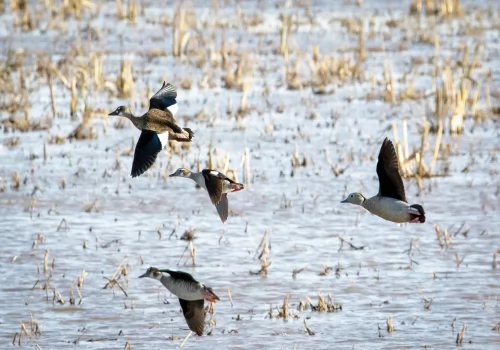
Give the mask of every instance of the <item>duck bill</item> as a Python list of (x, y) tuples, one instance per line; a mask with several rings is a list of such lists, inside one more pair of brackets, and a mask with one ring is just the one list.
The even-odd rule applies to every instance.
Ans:
[(169, 177), (173, 177), (177, 176), (176, 173), (177, 172), (170, 174)]
[(349, 203), (347, 199), (347, 198), (341, 201), (339, 202), (342, 203)]
[(143, 278), (148, 277), (147, 274), (148, 273), (145, 273), (141, 275), (137, 278)]
[(108, 116), (115, 116), (119, 115), (119, 111), (118, 113), (115, 109), (115, 111), (108, 114)]

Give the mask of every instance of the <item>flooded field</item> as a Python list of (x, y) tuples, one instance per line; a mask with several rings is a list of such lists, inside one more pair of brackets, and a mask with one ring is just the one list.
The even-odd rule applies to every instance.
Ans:
[[(0, 121), (0, 215), (3, 235), (0, 250), (0, 348), (59, 349), (76, 346), (85, 349), (152, 349), (179, 348), (189, 331), (176, 298), (155, 280), (137, 278), (151, 266), (185, 271), (215, 290), (221, 300), (207, 316), (204, 336), (191, 336), (182, 346), (186, 349), (446, 349), (496, 349), (500, 348), (500, 198), (500, 92), (499, 2), (493, 1), (436, 1), (438, 8), (418, 8), (418, 1), (299, 1), (212, 1), (159, 2), (150, 0), (90, 1), (81, 0), (13, 1), (0, 4)], [(128, 105), (138, 116), (147, 110), (149, 98), (166, 80), (178, 89), (177, 121), (195, 132), (192, 144), (170, 143), (150, 170), (138, 178), (129, 177), (134, 147), (140, 133), (127, 119), (107, 115), (121, 105)], [(426, 224), (398, 225), (373, 216), (361, 208), (339, 203), (350, 192), (377, 194), (376, 161), (381, 142), (387, 136), (397, 144), (408, 200), (426, 208)], [(245, 184), (245, 190), (229, 194), (229, 220), (223, 225), (206, 193), (187, 180), (167, 177), (178, 168), (203, 169), (210, 165)]]

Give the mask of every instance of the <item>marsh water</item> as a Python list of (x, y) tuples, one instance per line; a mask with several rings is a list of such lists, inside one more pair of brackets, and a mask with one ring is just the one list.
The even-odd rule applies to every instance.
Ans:
[[(196, 56), (171, 57), (172, 28), (159, 20), (174, 17), (175, 3), (160, 7), (155, 1), (142, 1), (134, 24), (116, 18), (116, 2), (100, 1), (79, 19), (70, 16), (60, 23), (49, 27), (41, 2), (27, 2), (40, 27), (26, 32), (14, 27), (17, 13), (7, 8), (0, 18), (2, 55), (24, 50), (23, 70), (29, 87), (30, 119), (49, 121), (49, 130), (1, 133), (0, 170), (3, 191), (0, 195), (1, 240), (0, 251), (0, 348), (61, 349), (75, 346), (86, 349), (124, 349), (128, 340), (132, 349), (178, 348), (188, 331), (177, 299), (153, 279), (137, 279), (149, 266), (183, 270), (214, 289), (221, 299), (214, 307), (214, 317), (202, 337), (191, 336), (182, 347), (189, 349), (390, 349), (416, 348), (455, 349), (458, 332), (467, 327), (461, 348), (494, 350), (500, 347), (500, 332), (493, 329), (500, 319), (500, 269), (493, 268), (493, 255), (499, 248), (499, 138), (498, 115), (475, 122), (467, 117), (462, 135), (443, 134), (442, 144), (447, 153), (437, 158), (435, 173), (444, 175), (423, 179), (419, 187), (414, 176), (404, 180), (408, 199), (425, 207), (428, 221), (420, 225), (399, 225), (384, 221), (357, 207), (338, 203), (350, 192), (361, 191), (367, 196), (377, 194), (376, 159), (383, 137), (393, 138), (392, 123), (396, 124), (402, 139), (403, 118), (407, 121), (409, 152), (420, 148), (422, 125), (434, 103), (433, 97), (390, 104), (379, 98), (365, 98), (374, 90), (383, 91), (384, 60), (391, 63), (395, 89), (400, 92), (408, 83), (404, 76), (417, 56), (422, 63), (412, 69), (412, 83), (426, 94), (432, 93), (432, 64), (436, 50), (400, 23), (425, 31), (428, 20), (408, 16), (410, 1), (336, 1), (311, 1), (307, 11), (299, 2), (269, 1), (219, 1), (216, 15), (210, 2), (194, 1), (184, 4), (195, 13), (199, 29), (187, 29), (191, 34), (208, 36), (206, 23), (211, 23), (217, 48), (224, 32), (226, 43), (250, 58), (244, 70), (253, 71), (246, 103), (251, 108), (244, 116), (235, 116), (243, 92), (223, 86), (224, 69), (196, 65)], [(55, 136), (66, 137), (81, 122), (81, 100), (76, 121), (69, 117), (71, 92), (55, 77), (54, 90), (58, 117), (52, 117), (48, 82), (34, 78), (38, 55), (46, 54), (56, 63), (75, 45), (81, 50), (76, 61), (85, 61), (92, 52), (103, 56), (102, 80), (113, 86), (123, 58), (133, 62), (134, 100), (117, 98), (112, 88), (88, 92), (85, 102), (96, 110), (92, 122), (97, 138), (50, 143)], [(117, 120), (105, 116), (119, 105), (128, 104), (138, 114), (146, 110), (147, 94), (157, 90), (164, 79), (178, 87), (178, 122), (193, 129), (196, 135), (188, 150), (164, 149), (153, 168), (139, 178), (129, 178), (133, 143), (140, 133), (128, 121), (117, 129)], [(298, 72), (308, 71), (311, 47), (318, 44), (321, 53), (354, 58), (357, 39), (345, 29), (345, 21), (362, 19), (366, 30), (367, 59), (362, 64), (365, 79), (327, 85), (332, 94), (313, 94), (312, 88), (287, 89), (283, 57), (278, 54), (282, 13), (294, 14), (301, 24), (290, 32), (290, 46), (304, 53)], [(494, 1), (462, 1), (464, 16), (436, 19), (430, 32), (440, 37), (440, 60), (456, 60), (458, 46), (483, 44), (476, 75), (491, 92), (491, 103), (497, 106), (500, 68), (498, 19), (500, 4)], [(165, 177), (181, 166), (194, 169), (207, 166), (210, 143), (215, 167), (222, 171), (225, 156), (246, 190), (229, 195), (230, 218), (222, 224), (206, 193), (189, 180)], [(342, 305), (342, 311), (324, 312), (298, 308), (300, 303), (317, 305), (320, 295)], [(258, 247), (267, 232), (268, 276), (253, 274), (261, 269)], [(118, 286), (103, 288), (121, 263), (125, 267)], [(195, 267), (186, 240), (180, 239), (186, 231), (194, 231)], [(32, 316), (39, 323), (40, 334), (25, 335), (22, 325), (29, 329)], [(439, 245), (435, 225), (450, 235), (449, 246)], [(431, 159), (436, 135), (428, 134), (425, 159)], [(287, 320), (279, 317), (285, 295), (289, 295)], [(250, 179), (245, 179), (244, 151), (249, 150)], [(3, 121), (18, 114), (2, 109), (0, 116)], [(291, 165), (296, 150), (304, 167)], [(22, 344), (11, 345), (16, 333), (23, 333)], [(6, 146), (11, 137), (19, 137), (18, 146)], [(360, 250), (341, 244), (338, 235)], [(391, 316), (394, 330), (388, 333), (387, 321)], [(489, 111), (483, 97), (478, 108)], [(12, 178), (16, 171), (20, 179), (18, 188)], [(83, 270), (85, 274), (83, 286), (77, 284)], [(180, 84), (188, 78), (192, 82), (189, 88)], [(345, 171), (335, 176), (334, 166)], [(305, 331), (304, 320), (313, 334)], [(400, 25), (386, 25), (391, 20)]]

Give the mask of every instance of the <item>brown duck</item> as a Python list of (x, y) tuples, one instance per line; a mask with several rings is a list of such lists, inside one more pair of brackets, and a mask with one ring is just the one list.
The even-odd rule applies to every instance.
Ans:
[(128, 119), (142, 132), (136, 145), (132, 167), (131, 176), (134, 177), (139, 176), (149, 169), (155, 161), (158, 154), (168, 142), (169, 139), (181, 142), (190, 142), (194, 134), (190, 128), (181, 128), (173, 118), (178, 108), (176, 101), (177, 93), (174, 87), (170, 83), (166, 84), (164, 82), (161, 89), (157, 93), (151, 97), (149, 109), (145, 114), (140, 117), (134, 116), (129, 107), (121, 106), (108, 115), (113, 116), (122, 116)]

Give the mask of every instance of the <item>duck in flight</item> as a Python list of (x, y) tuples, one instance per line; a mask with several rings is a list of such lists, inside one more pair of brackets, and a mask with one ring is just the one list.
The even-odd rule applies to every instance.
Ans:
[(129, 107), (124, 106), (120, 106), (113, 112), (108, 115), (113, 116), (121, 116), (130, 120), (141, 132), (139, 139), (136, 145), (132, 167), (131, 176), (135, 177), (139, 176), (149, 169), (155, 161), (159, 152), (167, 145), (169, 139), (181, 142), (190, 142), (194, 134), (190, 128), (181, 128), (173, 118), (178, 108), (176, 100), (177, 93), (172, 84), (163, 82), (161, 89), (154, 95), (150, 98), (150, 104), (149, 109), (145, 114), (140, 117), (134, 116)]
[[(173, 294), (179, 298), (180, 305), (183, 311), (183, 315), (190, 330), (194, 332), (200, 337), (203, 333), (205, 321), (204, 300), (215, 303), (221, 299), (214, 293), (212, 289), (197, 281), (189, 273), (178, 271), (174, 271), (166, 269), (160, 270), (154, 267), (150, 267), (143, 275), (139, 276), (139, 278), (147, 277), (158, 280)], [(168, 276), (162, 274), (167, 272)]]
[(422, 206), (418, 204), (409, 205), (405, 193), (404, 184), (399, 172), (399, 166), (398, 161), (393, 143), (385, 137), (380, 150), (376, 169), (379, 179), (379, 194), (367, 199), (360, 193), (352, 193), (344, 200), (340, 203), (349, 203), (362, 206), (370, 212), (386, 220), (398, 223), (424, 223), (426, 219), (424, 210)]
[(194, 173), (187, 169), (183, 168), (179, 168), (172, 174), (168, 177), (181, 177), (188, 178), (196, 182), (201, 187), (207, 190), (212, 203), (216, 208), (222, 222), (224, 223), (228, 217), (228, 202), (227, 193), (234, 192), (244, 189), (243, 184), (238, 183), (228, 177), (219, 171), (209, 169), (205, 169), (200, 172)]

